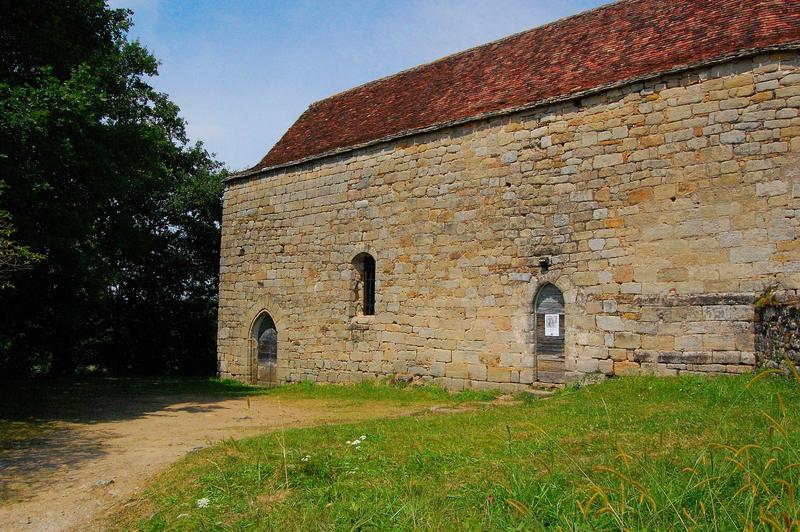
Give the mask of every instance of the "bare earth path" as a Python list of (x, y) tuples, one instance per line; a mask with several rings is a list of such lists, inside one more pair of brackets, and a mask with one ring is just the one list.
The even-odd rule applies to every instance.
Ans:
[[(57, 396), (52, 403), (55, 410), (62, 409), (66, 413), (44, 422), (47, 429), (39, 434), (0, 448), (0, 530), (60, 530), (72, 528), (85, 529), (100, 516), (141, 490), (149, 477), (194, 449), (231, 437), (235, 438), (285, 428), (362, 420), (369, 418), (403, 415), (424, 409), (425, 405), (400, 405), (390, 402), (345, 402), (328, 399), (284, 398), (274, 395), (232, 398), (191, 394), (162, 396), (147, 393), (96, 398), (80, 397), (77, 403), (67, 394), (60, 405)], [(85, 419), (68, 414), (83, 409)]]

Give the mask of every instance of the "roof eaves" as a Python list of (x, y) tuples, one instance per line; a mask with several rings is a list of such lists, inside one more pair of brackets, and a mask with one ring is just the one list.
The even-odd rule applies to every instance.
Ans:
[(665, 70), (661, 70), (571, 93), (565, 94), (519, 106), (501, 109), (449, 121), (440, 122), (431, 125), (399, 132), (362, 143), (350, 145), (264, 168), (253, 168), (233, 174), (223, 181), (227, 183), (271, 172), (338, 155), (411, 136), (427, 133), (472, 122), (529, 110), (539, 107), (586, 97), (594, 94), (662, 76), (726, 62), (763, 53), (800, 49), (800, 40), (781, 44), (742, 50), (687, 64), (679, 65)]
[(629, 2), (634, 0), (614, 0), (600, 6), (584, 10), (552, 21), (533, 28), (526, 29), (489, 42), (476, 45), (466, 49), (457, 51), (427, 62), (375, 79), (371, 80), (335, 93), (313, 102), (308, 106), (311, 108), (331, 99), (351, 93), (372, 85), (403, 76), (403, 75), (425, 69), (433, 65), (467, 55), (479, 50), (493, 47), (518, 38), (529, 33), (542, 30), (584, 16), (589, 13), (604, 10), (625, 2)]

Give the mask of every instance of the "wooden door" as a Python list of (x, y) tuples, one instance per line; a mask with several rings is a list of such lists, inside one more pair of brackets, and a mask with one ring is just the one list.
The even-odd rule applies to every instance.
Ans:
[(564, 302), (562, 293), (555, 285), (547, 284), (538, 291), (535, 303), (534, 315), (536, 376), (538, 381), (549, 383), (563, 383), (565, 379), (565, 358), (564, 351), (565, 325)]
[(276, 373), (277, 359), (277, 350), (278, 342), (277, 331), (273, 328), (268, 328), (262, 332), (258, 340), (258, 384), (267, 385), (277, 383)]

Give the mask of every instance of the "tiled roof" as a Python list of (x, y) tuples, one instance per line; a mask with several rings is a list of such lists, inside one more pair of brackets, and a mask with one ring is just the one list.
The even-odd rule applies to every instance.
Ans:
[(800, 0), (623, 0), (475, 48), (342, 92), (311, 105), (252, 171), (287, 165), (413, 132), (506, 110), (561, 99), (595, 89), (755, 50), (800, 43)]

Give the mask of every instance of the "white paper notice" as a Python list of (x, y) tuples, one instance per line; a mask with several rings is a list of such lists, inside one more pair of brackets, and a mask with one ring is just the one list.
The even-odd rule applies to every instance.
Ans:
[(559, 314), (545, 314), (545, 336), (559, 336)]

